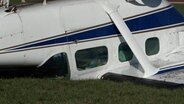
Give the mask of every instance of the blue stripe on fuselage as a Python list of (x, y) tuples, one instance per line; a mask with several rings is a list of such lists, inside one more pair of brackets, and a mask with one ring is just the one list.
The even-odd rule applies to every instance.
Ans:
[(54, 44), (52, 45), (63, 43), (70, 42), (78, 40), (83, 40), (96, 38), (101, 37), (108, 36), (116, 34), (119, 34), (119, 32), (115, 26), (116, 25), (111, 25), (107, 26), (99, 28), (84, 32), (78, 33), (71, 35), (63, 37), (56, 38), (54, 39), (48, 40), (41, 42), (40, 42), (33, 44), (27, 45), (13, 49), (10, 50), (15, 50), (31, 48), (43, 46), (50, 45)]
[(184, 18), (183, 17), (174, 7), (171, 8), (164, 11), (159, 12), (154, 14), (149, 15), (138, 18), (133, 19), (128, 21), (126, 21), (126, 25), (127, 24), (129, 28), (132, 32), (137, 31), (148, 29), (160, 27), (170, 25), (179, 23), (184, 22)]
[[(125, 21), (129, 28), (132, 32), (146, 30), (146, 29), (159, 28), (159, 27), (171, 25), (184, 22), (184, 18), (183, 17), (176, 9), (172, 7), (171, 9), (170, 7), (167, 9), (166, 10), (151, 14), (137, 18), (126, 20)], [(58, 44), (75, 41), (76, 40), (83, 40), (97, 38), (119, 34), (119, 32), (115, 25), (114, 24), (111, 24), (107, 25), (103, 26), (105, 27), (100, 27), (90, 30), (84, 31), (86, 32), (75, 33), (71, 35), (72, 34), (69, 34), (63, 37), (59, 36), (55, 38), (51, 39), (37, 41), (36, 43), (34, 42), (10, 49), (10, 51), (15, 50), (21, 50), (39, 47), (43, 47), (45, 46)]]
[(162, 74), (170, 72), (179, 70), (183, 70), (184, 68), (184, 66), (174, 66), (176, 67), (171, 67), (164, 70), (163, 69), (159, 71), (156, 75), (158, 74)]

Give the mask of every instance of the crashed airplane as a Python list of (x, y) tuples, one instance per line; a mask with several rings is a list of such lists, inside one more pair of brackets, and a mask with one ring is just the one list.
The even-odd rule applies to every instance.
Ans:
[(63, 70), (64, 74), (69, 74), (71, 80), (92, 79), (101, 79), (105, 74), (110, 73), (117, 75), (123, 75), (148, 79), (161, 80), (178, 83), (184, 83), (184, 74), (182, 70), (184, 67), (184, 18), (170, 3), (165, 0), (68, 0), (44, 1), (43, 3), (39, 3), (23, 6), (9, 6), (9, 0), (5, 0), (4, 5), (0, 10), (0, 66), (31, 66), (40, 67), (47, 63), (47, 62), (60, 63), (59, 65), (64, 66), (59, 70)]

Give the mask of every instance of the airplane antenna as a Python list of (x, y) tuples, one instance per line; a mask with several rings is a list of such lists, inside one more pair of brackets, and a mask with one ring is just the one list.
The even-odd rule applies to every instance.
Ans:
[(43, 5), (47, 5), (47, 0), (44, 0), (43, 3)]

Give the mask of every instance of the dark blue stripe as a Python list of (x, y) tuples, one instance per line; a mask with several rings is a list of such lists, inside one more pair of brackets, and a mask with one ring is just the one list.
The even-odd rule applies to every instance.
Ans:
[(49, 40), (42, 42), (29, 45), (13, 49), (14, 50), (28, 48), (30, 48), (42, 46), (49, 45), (62, 43), (69, 42), (77, 40), (82, 40), (94, 38), (107, 36), (115, 34), (119, 34), (119, 32), (115, 26), (116, 25), (111, 25), (107, 26), (96, 29), (88, 31), (75, 34), (68, 36), (58, 38), (50, 40)]
[(42, 46), (55, 44), (64, 43), (68, 42), (66, 37), (61, 37), (63, 38), (52, 39), (54, 40), (49, 40), (42, 42), (29, 45), (28, 45), (14, 49), (12, 50), (21, 49), (30, 48)]
[(173, 71), (184, 69), (184, 66), (180, 66), (172, 68), (166, 70), (162, 70), (157, 73), (157, 74), (161, 74)]
[[(167, 9), (167, 10), (141, 17), (127, 21), (126, 22), (126, 23), (132, 32), (142, 30), (154, 28), (164, 26), (175, 24), (179, 23), (184, 22), (184, 18), (183, 17), (179, 12), (174, 9), (176, 8), (169, 8), (171, 9)], [(61, 37), (55, 38), (57, 39), (46, 40), (39, 43), (35, 43), (29, 44), (28, 45), (17, 48), (11, 49), (13, 50), (29, 48), (33, 48), (43, 46), (49, 45), (58, 44), (69, 42), (77, 40), (83, 40), (95, 38), (101, 37), (108, 36), (116, 34), (119, 34), (119, 32), (115, 25), (113, 23), (112, 25), (106, 26), (99, 28), (91, 30), (84, 32), (74, 34), (69, 36)]]
[(171, 25), (171, 24), (175, 24), (179, 23), (184, 22), (184, 19), (182, 15), (174, 8), (170, 8), (170, 9), (164, 11), (149, 15), (138, 18), (132, 19), (133, 20), (126, 21), (126, 23), (132, 32), (135, 31), (143, 30), (148, 29), (164, 26)]
[(82, 40), (96, 38), (101, 37), (108, 36), (116, 34), (119, 34), (119, 32), (115, 25), (108, 25), (110, 26), (103, 27), (96, 29), (84, 32), (78, 34), (70, 35), (72, 36), (67, 36), (67, 37), (69, 41)]

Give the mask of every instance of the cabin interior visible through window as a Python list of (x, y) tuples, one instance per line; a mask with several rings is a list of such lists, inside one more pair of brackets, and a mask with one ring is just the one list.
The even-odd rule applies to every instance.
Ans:
[(160, 48), (159, 43), (159, 39), (155, 37), (151, 38), (150, 38), (146, 40), (145, 47), (146, 53), (148, 56), (155, 55), (159, 52)]
[(121, 43), (119, 46), (119, 61), (122, 62), (129, 61), (133, 58), (133, 54), (131, 50), (127, 44), (128, 43)]
[(104, 46), (100, 47), (98, 47), (86, 49), (81, 50), (77, 51), (75, 55), (76, 61), (77, 66), (78, 70), (85, 70), (101, 66), (106, 64), (108, 60), (108, 51), (106, 47)]

